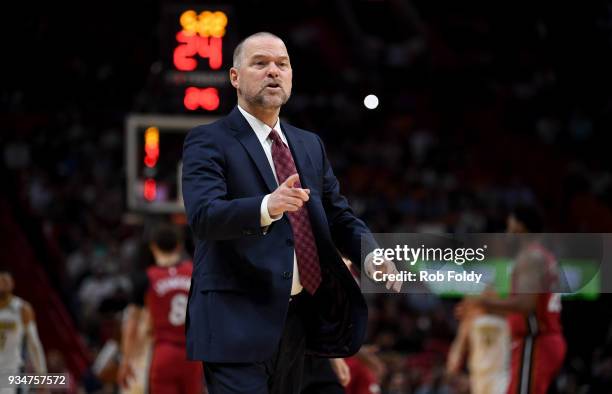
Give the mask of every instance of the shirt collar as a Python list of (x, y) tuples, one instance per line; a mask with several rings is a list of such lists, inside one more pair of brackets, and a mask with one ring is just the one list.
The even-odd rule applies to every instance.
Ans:
[[(242, 108), (238, 105), (239, 110), (245, 118), (255, 133), (257, 137), (262, 144), (266, 141), (272, 128)], [(281, 129), (280, 122), (278, 118), (273, 128), (279, 133), (279, 134), (283, 142), (287, 145), (287, 141)]]

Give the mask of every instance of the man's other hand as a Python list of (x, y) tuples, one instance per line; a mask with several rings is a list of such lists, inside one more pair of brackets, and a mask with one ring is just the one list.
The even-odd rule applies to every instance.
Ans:
[[(400, 274), (393, 262), (385, 259), (380, 265), (374, 264), (374, 259), (372, 255), (369, 255), (366, 259), (364, 266), (365, 272), (367, 276), (373, 280), (375, 280), (374, 275), (375, 272), (379, 272), (382, 274)], [(398, 280), (393, 281), (389, 280), (385, 281), (386, 289), (392, 290), (399, 293), (403, 282)]]

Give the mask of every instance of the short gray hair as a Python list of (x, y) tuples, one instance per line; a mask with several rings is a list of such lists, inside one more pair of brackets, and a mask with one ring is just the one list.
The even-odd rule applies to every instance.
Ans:
[(270, 37), (278, 39), (284, 42), (281, 38), (274, 34), (269, 32), (258, 32), (248, 36), (241, 41), (236, 47), (233, 53), (233, 67), (237, 68), (241, 65), (241, 60), (244, 43), (250, 39), (260, 37)]

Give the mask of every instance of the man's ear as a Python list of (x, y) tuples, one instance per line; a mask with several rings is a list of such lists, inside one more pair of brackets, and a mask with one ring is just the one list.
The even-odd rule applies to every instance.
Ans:
[(238, 72), (236, 68), (232, 67), (229, 71), (230, 82), (234, 88), (238, 88)]

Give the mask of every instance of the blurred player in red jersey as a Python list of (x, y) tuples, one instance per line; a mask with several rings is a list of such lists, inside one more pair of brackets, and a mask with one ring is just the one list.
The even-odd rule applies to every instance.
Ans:
[(118, 381), (125, 388), (133, 375), (132, 358), (139, 350), (134, 348), (140, 343), (138, 325), (145, 307), (150, 316), (153, 342), (152, 358), (149, 374), (149, 392), (153, 394), (191, 394), (200, 394), (203, 390), (203, 373), (201, 363), (187, 361), (186, 355), (185, 322), (187, 302), (192, 272), (192, 261), (182, 261), (182, 239), (177, 229), (169, 225), (161, 225), (153, 231), (150, 246), (156, 264), (134, 279), (134, 294), (133, 303), (136, 307), (130, 313), (124, 326), (124, 353), (118, 374)]
[[(558, 265), (554, 256), (538, 242), (523, 235), (519, 251), (512, 274), (511, 293), (507, 299), (477, 298), (467, 299), (458, 306), (458, 315), (463, 315), (469, 307), (479, 306), (491, 313), (506, 314), (512, 337), (511, 379), (508, 394), (534, 393), (545, 394), (561, 367), (565, 356), (566, 346), (560, 321), (561, 303), (560, 294), (555, 292), (558, 288)], [(541, 222), (536, 209), (528, 206), (518, 206), (508, 217), (508, 233), (523, 234), (541, 231)]]

